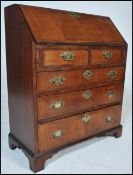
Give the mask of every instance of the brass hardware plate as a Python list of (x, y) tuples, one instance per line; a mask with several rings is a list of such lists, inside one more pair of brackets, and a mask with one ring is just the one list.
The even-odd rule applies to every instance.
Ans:
[(49, 81), (57, 86), (64, 84), (65, 78), (61, 76), (56, 76), (58, 77), (54, 77), (54, 78)]
[(109, 97), (107, 98), (111, 98), (115, 96), (115, 92), (113, 91), (108, 91), (106, 95)]
[(84, 114), (82, 118), (82, 120), (84, 123), (88, 123), (90, 121), (91, 117), (89, 114)]
[(52, 109), (58, 110), (63, 108), (65, 104), (63, 101), (54, 101), (51, 105)]
[(111, 115), (109, 115), (105, 117), (105, 121), (108, 123), (111, 123), (113, 119)]
[(64, 136), (65, 132), (66, 131), (60, 130), (56, 130), (58, 131), (54, 131), (52, 134), (52, 137), (55, 139), (59, 138), (63, 136)]
[(89, 91), (85, 91), (82, 95), (85, 99), (89, 99), (92, 95), (92, 92), (88, 90)]
[(104, 51), (103, 54), (104, 58), (107, 59), (111, 59), (113, 54), (111, 53), (113, 52), (108, 51)]
[(108, 77), (112, 78), (116, 78), (117, 76), (117, 72), (115, 71), (109, 71), (108, 73)]
[(90, 80), (93, 76), (93, 72), (90, 70), (86, 70), (83, 74), (84, 78), (87, 78), (85, 79)]
[(70, 12), (69, 15), (76, 19), (79, 18), (80, 18), (80, 14), (76, 12)]
[(66, 61), (70, 61), (74, 59), (74, 53), (70, 51), (66, 51), (59, 56), (64, 59)]
[(38, 58), (37, 60), (36, 58), (36, 63), (39, 64), (40, 64), (41, 60)]

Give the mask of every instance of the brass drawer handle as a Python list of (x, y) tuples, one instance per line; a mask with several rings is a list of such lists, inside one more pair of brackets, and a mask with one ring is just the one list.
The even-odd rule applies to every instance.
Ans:
[(84, 123), (88, 123), (90, 121), (91, 117), (89, 114), (84, 114), (82, 118), (82, 120)]
[(56, 139), (61, 137), (64, 136), (65, 132), (64, 130), (57, 130), (53, 132), (52, 135), (53, 138)]
[(80, 18), (80, 14), (76, 12), (72, 12), (68, 13), (71, 14), (69, 15), (76, 19), (79, 18)]
[(86, 70), (83, 74), (84, 78), (86, 78), (88, 80), (92, 78), (93, 76), (93, 72), (90, 70)]
[(64, 107), (65, 103), (62, 101), (54, 101), (51, 105), (52, 108), (56, 110), (62, 109)]
[(104, 51), (103, 54), (104, 58), (107, 59), (111, 59), (113, 54), (111, 53), (113, 52), (108, 51)]
[(49, 81), (57, 86), (62, 85), (64, 83), (65, 79), (65, 78), (61, 76), (56, 76), (58, 77), (54, 77), (54, 78)]
[(108, 91), (107, 94), (106, 94), (108, 98), (111, 98), (115, 96), (115, 92), (113, 91)]
[(88, 90), (89, 91), (85, 91), (82, 95), (85, 99), (89, 99), (92, 95), (92, 92)]
[(59, 56), (61, 57), (66, 61), (70, 61), (74, 59), (74, 53), (70, 51), (67, 51), (63, 53)]
[(117, 71), (109, 71), (108, 73), (108, 77), (112, 78), (116, 78), (117, 76)]
[(110, 123), (114, 120), (113, 119), (111, 115), (109, 115), (105, 117), (105, 121), (108, 123)]

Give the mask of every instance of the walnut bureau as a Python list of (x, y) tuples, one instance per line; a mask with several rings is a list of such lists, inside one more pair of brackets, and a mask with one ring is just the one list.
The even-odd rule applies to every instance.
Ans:
[(29, 160), (30, 169), (36, 172), (43, 170), (45, 161), (59, 150), (94, 136), (100, 136), (111, 135), (117, 138), (121, 136), (122, 131), (121, 120), (121, 115), (124, 84), (127, 50), (127, 44), (109, 17), (85, 14), (81, 13), (51, 9), (14, 4), (5, 8), (6, 51), (7, 63), (8, 96), (9, 106), (10, 131), (9, 136), (9, 146), (13, 151), (16, 147), (21, 148)]

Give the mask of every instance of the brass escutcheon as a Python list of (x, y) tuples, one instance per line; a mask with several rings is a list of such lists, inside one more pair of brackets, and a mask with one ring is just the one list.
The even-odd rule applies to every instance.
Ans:
[(70, 12), (69, 15), (76, 19), (79, 18), (80, 18), (80, 14), (76, 12)]
[(104, 58), (107, 59), (111, 59), (112, 57), (112, 52), (108, 51), (104, 51), (103, 54)]
[(54, 139), (59, 138), (63, 136), (64, 136), (65, 132), (64, 130), (57, 130), (53, 132), (52, 135), (52, 136)]
[(91, 117), (89, 114), (84, 114), (82, 118), (82, 120), (84, 123), (88, 123), (90, 121)]
[(86, 70), (83, 74), (84, 78), (87, 78), (85, 79), (90, 80), (93, 76), (93, 72), (90, 70)]
[(40, 64), (41, 60), (39, 58), (37, 59), (36, 60), (36, 64)]
[(62, 101), (54, 101), (51, 105), (52, 108), (56, 110), (62, 109), (63, 108), (65, 103)]
[(92, 96), (92, 92), (88, 90), (86, 91), (81, 95), (86, 99), (88, 99)]
[(74, 53), (70, 51), (66, 51), (59, 56), (64, 59), (66, 61), (70, 61), (74, 59)]
[(49, 81), (57, 86), (64, 84), (65, 78), (61, 76), (56, 76), (58, 77), (54, 77), (54, 78)]
[(107, 98), (111, 98), (115, 96), (115, 92), (113, 91), (108, 91), (106, 95), (109, 97)]
[(117, 71), (109, 71), (108, 73), (108, 77), (112, 78), (116, 78), (117, 76)]
[(105, 117), (105, 121), (108, 123), (111, 123), (113, 119), (111, 115), (109, 115)]

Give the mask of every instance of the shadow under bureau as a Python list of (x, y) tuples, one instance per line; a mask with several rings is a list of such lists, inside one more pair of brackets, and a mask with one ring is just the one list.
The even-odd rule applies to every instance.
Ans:
[(59, 150), (94, 136), (103, 136), (108, 135), (120, 137), (122, 132), (122, 126), (120, 125), (123, 93), (124, 88), (125, 70), (127, 50), (127, 44), (109, 17), (99, 16), (67, 11), (56, 10), (45, 8), (20, 5), (15, 4), (5, 8), (6, 49), (7, 63), (8, 96), (9, 104), (10, 133), (9, 134), (9, 147), (12, 149), (21, 148), (29, 160), (31, 170), (35, 172), (42, 170), (46, 160)]

